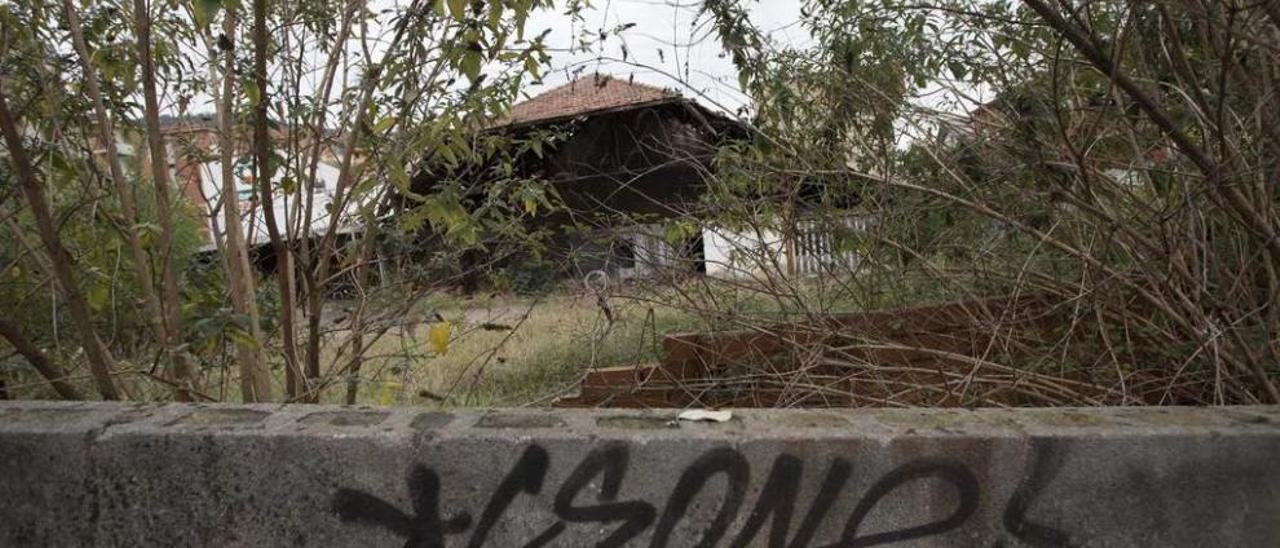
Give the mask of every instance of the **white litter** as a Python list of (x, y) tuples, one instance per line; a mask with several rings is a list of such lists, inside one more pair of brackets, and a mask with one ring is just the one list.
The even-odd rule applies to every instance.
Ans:
[(692, 409), (681, 412), (678, 416), (676, 420), (697, 421), (703, 421), (724, 422), (729, 421), (732, 417), (731, 411), (717, 411), (698, 409)]

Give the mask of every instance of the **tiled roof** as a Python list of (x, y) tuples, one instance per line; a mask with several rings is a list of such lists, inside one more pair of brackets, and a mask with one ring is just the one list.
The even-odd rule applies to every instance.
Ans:
[(515, 104), (507, 116), (496, 121), (491, 127), (515, 125), (565, 118), (601, 111), (679, 99), (680, 95), (672, 91), (600, 74), (579, 77), (569, 83), (542, 93), (525, 101)]

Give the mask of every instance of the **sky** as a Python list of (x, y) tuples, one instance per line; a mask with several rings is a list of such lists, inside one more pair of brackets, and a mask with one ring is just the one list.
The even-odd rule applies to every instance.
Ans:
[[(525, 93), (530, 96), (568, 82), (574, 75), (607, 74), (678, 91), (710, 108), (731, 113), (750, 102), (738, 88), (737, 73), (714, 31), (709, 16), (699, 16), (700, 0), (592, 0), (578, 19), (565, 14), (562, 1), (556, 0), (557, 7), (534, 12), (526, 23), (525, 36), (536, 36), (549, 28), (547, 39), (551, 68), (543, 73), (542, 83), (526, 85)], [(754, 24), (781, 44), (802, 44), (807, 36), (799, 26), (801, 0), (744, 0)], [(577, 37), (586, 32), (596, 36), (602, 29), (611, 31), (608, 38), (591, 46), (590, 51), (573, 48)], [(201, 94), (192, 99), (193, 112), (214, 111), (212, 96)], [(371, 0), (374, 11), (405, 5), (407, 0)], [(187, 52), (197, 67), (206, 63), (204, 50), (193, 48)], [(303, 78), (303, 89), (319, 85), (319, 70)], [(166, 97), (166, 113), (178, 114), (172, 97)], [(390, 33), (390, 28), (374, 23), (375, 33)], [(317, 52), (310, 63), (318, 68), (324, 61)], [(350, 69), (349, 80), (358, 79), (358, 70)], [(359, 51), (354, 42), (347, 45), (351, 54)], [(611, 32), (628, 24), (632, 25), (618, 35)], [(375, 52), (386, 44), (375, 41), (373, 48)]]
[[(568, 82), (576, 75), (588, 76), (596, 72), (678, 91), (709, 108), (734, 115), (751, 100), (740, 91), (736, 70), (716, 35), (709, 16), (700, 14), (701, 0), (593, 0), (577, 19), (565, 14), (562, 0), (556, 0), (557, 7), (534, 12), (526, 23), (525, 36), (535, 36), (550, 29), (546, 39), (551, 57), (549, 70), (544, 71), (541, 84), (526, 84), (523, 94), (532, 96)], [(813, 42), (800, 22), (802, 0), (742, 0), (755, 27), (764, 33), (775, 46), (805, 47)], [(943, 107), (945, 101), (927, 91), (916, 101), (926, 107), (961, 112), (969, 110), (973, 105)], [(608, 39), (594, 43), (588, 50), (573, 47), (579, 37), (585, 34), (596, 36), (601, 30), (609, 31)], [(202, 96), (193, 101), (198, 110), (214, 110), (210, 97)], [(403, 6), (407, 0), (371, 0), (374, 7)], [(320, 75), (318, 70), (304, 79), (303, 88), (318, 84)], [(348, 81), (358, 80), (358, 70), (351, 68)], [(318, 66), (323, 62), (318, 53), (312, 64)], [(353, 42), (347, 46), (353, 53), (358, 49)], [(619, 35), (612, 31), (626, 26)]]
[[(698, 9), (701, 3), (695, 0), (593, 0), (590, 8), (582, 14), (582, 21), (576, 23), (558, 10), (542, 11), (531, 17), (527, 25), (526, 35), (534, 35), (548, 28), (553, 32), (547, 37), (552, 50), (551, 71), (544, 75), (542, 85), (528, 87), (526, 91), (532, 95), (569, 81), (573, 74), (587, 75), (597, 72), (677, 90), (709, 107), (730, 112), (747, 103), (748, 98), (738, 90), (737, 73), (714, 32), (708, 16), (699, 16)], [(761, 0), (748, 2), (752, 21), (779, 43), (798, 44), (806, 41), (806, 34), (799, 26), (800, 0)], [(567, 50), (580, 32), (616, 29), (628, 24), (634, 25), (615, 37), (611, 36), (588, 52)], [(624, 45), (627, 52), (626, 62), (622, 62)]]
[[(542, 85), (527, 86), (525, 92), (531, 96), (569, 81), (573, 74), (587, 75), (597, 72), (677, 90), (711, 108), (732, 113), (750, 101), (739, 89), (737, 73), (714, 31), (708, 16), (699, 14), (700, 0), (592, 0), (591, 6), (577, 23), (559, 10), (542, 11), (529, 19), (526, 36), (551, 29), (548, 41), (553, 48), (550, 72), (544, 75)], [(753, 24), (766, 34), (773, 45), (803, 47), (813, 43), (800, 21), (802, 0), (743, 0)], [(926, 108), (963, 114), (977, 105), (965, 97), (952, 95), (937, 85), (929, 85), (911, 102)], [(635, 25), (586, 53), (565, 51), (583, 30), (614, 29), (627, 24)], [(966, 89), (967, 94), (981, 101), (988, 95), (983, 88)], [(621, 61), (624, 44), (628, 53), (626, 62)]]

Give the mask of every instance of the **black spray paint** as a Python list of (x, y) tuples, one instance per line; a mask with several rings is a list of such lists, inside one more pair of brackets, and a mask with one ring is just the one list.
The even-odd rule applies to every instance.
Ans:
[[(569, 524), (596, 523), (614, 526), (598, 542), (598, 547), (621, 547), (652, 528), (652, 548), (667, 547), (696, 498), (712, 483), (724, 483), (719, 505), (696, 546), (711, 547), (731, 538), (730, 546), (743, 547), (752, 542), (769, 521), (768, 547), (791, 548), (809, 546), (855, 470), (851, 462), (835, 457), (826, 466), (822, 483), (794, 534), (791, 529), (805, 463), (793, 455), (778, 455), (741, 530), (729, 536), (729, 530), (744, 506), (751, 476), (750, 464), (739, 451), (725, 447), (708, 450), (683, 469), (660, 514), (652, 503), (641, 500), (617, 501), (630, 464), (629, 446), (621, 442), (610, 442), (587, 453), (554, 494), (553, 511), (558, 519), (524, 544), (530, 547), (551, 545)], [(978, 509), (980, 493), (977, 479), (965, 465), (950, 460), (927, 459), (908, 462), (881, 477), (862, 495), (845, 524), (839, 541), (829, 547), (872, 546), (942, 534), (961, 526)], [(464, 534), (473, 524), (469, 512), (444, 519), (439, 510), (440, 479), (433, 470), (415, 466), (407, 479), (414, 515), (407, 515), (386, 501), (358, 490), (340, 489), (333, 498), (332, 508), (342, 521), (381, 526), (407, 539), (406, 547), (441, 547), (447, 536)], [(949, 484), (959, 496), (955, 508), (942, 520), (861, 536), (858, 530), (880, 501), (906, 483), (929, 479)], [(542, 446), (528, 446), (491, 495), (466, 545), (475, 548), (484, 545), (494, 527), (518, 496), (540, 497), (550, 465), (550, 456)], [(1004, 522), (1022, 526), (1017, 534), (1052, 537), (1058, 532), (1021, 522), (1028, 495), (1012, 500)], [(598, 477), (600, 488), (593, 501), (581, 496)]]
[(415, 515), (406, 515), (394, 506), (374, 496), (354, 490), (342, 489), (335, 494), (332, 503), (333, 508), (343, 521), (376, 524), (387, 528), (401, 536), (407, 537), (406, 547), (431, 548), (442, 546), (445, 534), (461, 534), (471, 525), (470, 515), (465, 513), (446, 520), (441, 518), (439, 510), (439, 496), (440, 482), (437, 473), (425, 467), (415, 466), (409, 475), (408, 486)]

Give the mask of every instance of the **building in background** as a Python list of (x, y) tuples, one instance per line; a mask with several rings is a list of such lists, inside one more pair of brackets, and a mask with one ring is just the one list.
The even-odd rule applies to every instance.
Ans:
[[(588, 75), (514, 105), (508, 115), (490, 123), (483, 131), (510, 136), (516, 144), (543, 134), (556, 136), (533, 154), (525, 153), (515, 160), (517, 176), (547, 181), (562, 201), (563, 209), (539, 218), (537, 224), (552, 230), (550, 251), (563, 276), (581, 277), (597, 269), (617, 278), (705, 273), (718, 276), (741, 277), (758, 276), (760, 269), (779, 267), (790, 273), (816, 272), (819, 260), (845, 260), (851, 255), (838, 251), (827, 233), (828, 221), (808, 219), (800, 223), (802, 230), (761, 230), (757, 227), (729, 228), (704, 199), (709, 179), (715, 176), (714, 160), (722, 145), (751, 138), (749, 126), (671, 91), (607, 75)], [(414, 181), (413, 191), (426, 194), (445, 180), (471, 179), (465, 186), (478, 195), (492, 182), (491, 170), (471, 169), (422, 169)], [(854, 226), (859, 220), (840, 218), (838, 224)], [(429, 150), (425, 165), (432, 165)]]
[[(176, 181), (186, 199), (194, 206), (201, 218), (202, 236), (200, 251), (210, 252), (218, 249), (225, 235), (224, 218), (221, 208), (228, 204), (238, 206), (246, 242), (263, 263), (272, 265), (269, 249), (270, 239), (266, 221), (269, 213), (283, 234), (290, 239), (322, 237), (329, 226), (340, 170), (341, 151), (331, 144), (322, 143), (313, 189), (302, 189), (297, 181), (302, 178), (283, 168), (277, 169), (271, 186), (275, 189), (272, 212), (267, 212), (261, 205), (259, 185), (255, 180), (253, 159), (247, 138), (243, 139), (234, 157), (235, 196), (222, 196), (222, 165), (218, 148), (218, 127), (211, 116), (164, 118), (163, 125)], [(358, 215), (359, 203), (348, 200), (338, 218), (336, 234), (347, 237), (362, 231)], [(286, 130), (275, 128), (273, 141), (277, 143), (292, 142)], [(299, 140), (299, 150), (308, 151), (311, 141)], [(297, 157), (278, 149), (274, 154), (279, 158)]]

